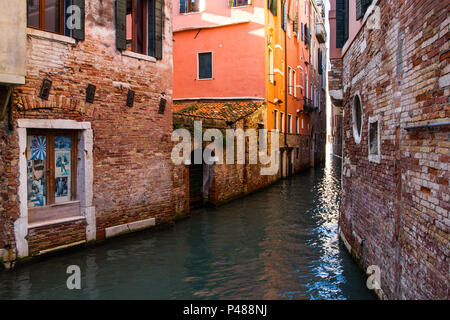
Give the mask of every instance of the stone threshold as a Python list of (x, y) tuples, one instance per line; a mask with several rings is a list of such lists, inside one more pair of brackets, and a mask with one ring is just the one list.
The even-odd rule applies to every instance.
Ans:
[(85, 217), (83, 216), (75, 216), (73, 217), (69, 217), (57, 219), (54, 219), (29, 223), (28, 228), (29, 229), (37, 228), (47, 226), (58, 224), (64, 224), (62, 223), (72, 222), (80, 220), (85, 220)]

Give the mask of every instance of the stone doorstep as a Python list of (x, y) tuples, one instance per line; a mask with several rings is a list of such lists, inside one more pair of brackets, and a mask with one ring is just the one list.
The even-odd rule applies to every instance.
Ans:
[(111, 227), (105, 229), (105, 234), (106, 238), (110, 238), (125, 233), (137, 231), (151, 226), (155, 226), (156, 222), (155, 218), (149, 218), (151, 219), (147, 219), (139, 221), (126, 224), (119, 225)]
[(31, 223), (28, 225), (28, 229), (30, 229), (47, 226), (58, 224), (66, 223), (68, 222), (72, 222), (80, 220), (84, 220), (87, 218), (83, 216), (75, 216), (73, 217), (69, 217), (65, 218), (48, 220)]

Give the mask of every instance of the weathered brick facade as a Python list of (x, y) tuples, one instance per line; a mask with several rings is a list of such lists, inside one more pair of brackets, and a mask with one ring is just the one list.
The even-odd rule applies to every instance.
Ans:
[[(105, 228), (150, 218), (156, 218), (156, 223), (172, 219), (175, 214), (185, 210), (184, 195), (185, 190), (183, 168), (175, 168), (170, 158), (172, 146), (171, 138), (172, 126), (172, 1), (166, 1), (164, 10), (163, 55), (162, 60), (124, 53), (116, 49), (116, 33), (114, 1), (86, 0), (85, 41), (76, 41), (72, 38), (27, 28), (27, 69), (26, 84), (13, 89), (12, 120), (5, 119), (0, 125), (0, 249), (16, 250), (15, 223), (20, 216), (20, 202), (27, 199), (19, 199), (19, 147), (17, 127), (17, 119), (62, 119), (90, 123), (93, 134), (93, 155), (86, 153), (86, 158), (93, 157), (93, 167), (92, 204), (95, 209), (96, 239), (100, 240), (105, 237)], [(86, 239), (86, 229), (82, 223), (77, 222), (56, 226), (29, 229), (27, 237), (30, 255), (37, 254), (41, 250), (71, 242)], [(52, 85), (48, 102), (37, 97), (43, 78), (51, 79)], [(85, 102), (87, 84), (93, 84), (97, 87), (94, 104)], [(134, 107), (126, 106), (128, 88), (135, 91)], [(167, 102), (163, 115), (159, 111), (160, 98), (165, 98)], [(50, 234), (52, 238), (40, 241)], [(8, 122), (12, 124), (12, 131), (8, 127)], [(86, 150), (78, 150), (79, 155)]]
[[(344, 109), (343, 126), (343, 185), (340, 221), (341, 236), (364, 269), (373, 264), (381, 268), (381, 289), (378, 293), (382, 298), (397, 299), (449, 299), (449, 254), (450, 248), (449, 221), (449, 141), (450, 97), (449, 10), (448, 1), (435, 1), (415, 0), (407, 1), (382, 0), (373, 2), (379, 7), (379, 27), (365, 20), (358, 34), (342, 56), (342, 80), (339, 86), (339, 61), (331, 64), (337, 66), (336, 75), (330, 82), (334, 86), (329, 90), (343, 89), (342, 105)], [(380, 133), (381, 155), (379, 163), (369, 160), (369, 120), (376, 116), (380, 122)], [(358, 93), (362, 103), (362, 135), (359, 143), (355, 139), (352, 116), (354, 99)], [(429, 123), (442, 124), (433, 128), (406, 128)], [(377, 9), (368, 18), (377, 20)]]

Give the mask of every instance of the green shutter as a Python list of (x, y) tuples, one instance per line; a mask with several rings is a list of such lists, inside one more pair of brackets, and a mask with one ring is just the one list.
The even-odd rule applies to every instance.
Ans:
[(162, 60), (163, 52), (163, 41), (164, 19), (164, 0), (155, 0), (155, 58), (160, 60), (161, 58)]
[(80, 9), (81, 16), (80, 17), (81, 20), (80, 29), (73, 29), (72, 32), (72, 37), (75, 39), (80, 40), (84, 40), (85, 38), (85, 0), (73, 0), (72, 4), (78, 6)]
[(231, 8), (233, 7), (234, 1), (235, 0), (228, 0), (228, 7)]
[(118, 50), (126, 50), (127, 43), (126, 40), (126, 19), (127, 1), (125, 0), (116, 0), (115, 5), (115, 11), (116, 27), (116, 46)]
[(270, 10), (274, 16), (277, 16), (277, 1), (279, 0), (271, 0), (270, 6)]

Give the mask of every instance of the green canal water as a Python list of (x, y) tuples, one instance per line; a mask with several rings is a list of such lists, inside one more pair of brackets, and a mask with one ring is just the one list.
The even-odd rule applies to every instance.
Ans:
[[(328, 159), (326, 166), (309, 170), (249, 196), (232, 202), (218, 208), (207, 208), (194, 211), (191, 218), (178, 222), (173, 228), (154, 231), (150, 230), (115, 239), (93, 246), (23, 265), (11, 271), (0, 271), (0, 299), (374, 299), (374, 295), (366, 287), (364, 277), (338, 240), (337, 229), (340, 181), (340, 159)], [(66, 284), (67, 277), (66, 270), (69, 265), (78, 265), (82, 271), (81, 290), (68, 290)]]

